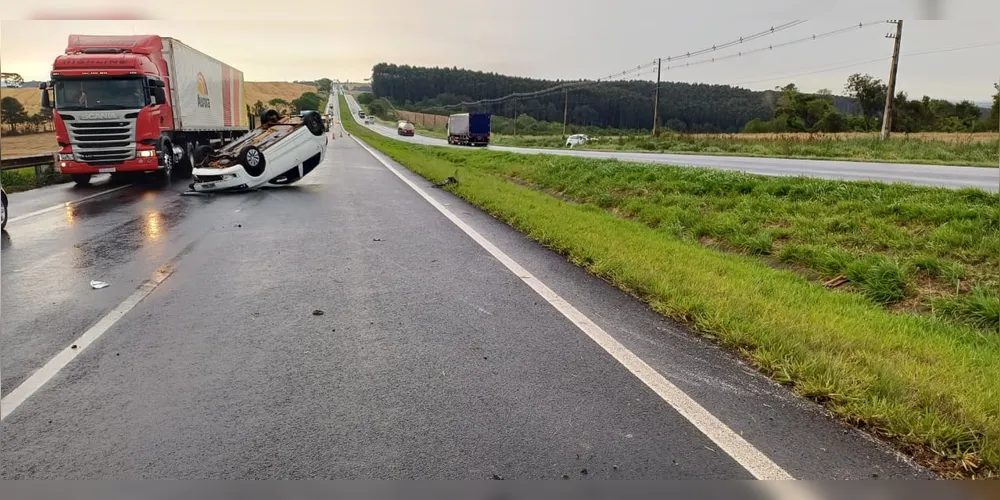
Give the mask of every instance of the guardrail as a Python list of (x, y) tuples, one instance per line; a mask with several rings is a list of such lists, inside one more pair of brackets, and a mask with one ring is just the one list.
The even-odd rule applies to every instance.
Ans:
[(41, 178), (52, 173), (56, 170), (56, 152), (33, 155), (21, 156), (0, 159), (0, 171), (34, 167), (36, 178)]

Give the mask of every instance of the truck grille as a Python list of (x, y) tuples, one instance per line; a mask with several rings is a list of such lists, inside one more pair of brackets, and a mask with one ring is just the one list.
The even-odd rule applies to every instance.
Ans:
[(124, 161), (134, 159), (136, 154), (135, 133), (135, 118), (123, 114), (123, 118), (105, 121), (83, 121), (76, 119), (66, 121), (68, 131), (73, 150), (75, 160), (95, 165), (120, 163)]

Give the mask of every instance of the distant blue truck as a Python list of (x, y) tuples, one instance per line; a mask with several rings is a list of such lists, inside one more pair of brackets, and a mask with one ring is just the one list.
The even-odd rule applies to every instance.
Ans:
[(472, 146), (488, 146), (491, 135), (491, 115), (487, 113), (463, 113), (450, 116), (447, 124), (448, 138), (449, 144), (456, 144)]

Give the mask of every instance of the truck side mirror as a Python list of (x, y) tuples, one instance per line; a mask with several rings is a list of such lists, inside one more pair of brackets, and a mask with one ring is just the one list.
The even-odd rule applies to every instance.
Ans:
[(49, 94), (48, 87), (46, 83), (40, 83), (39, 87), (41, 91), (41, 108), (52, 108), (52, 103)]

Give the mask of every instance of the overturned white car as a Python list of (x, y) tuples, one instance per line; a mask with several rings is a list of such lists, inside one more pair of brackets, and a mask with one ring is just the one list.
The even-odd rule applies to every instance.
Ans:
[(297, 116), (281, 117), (274, 109), (261, 113), (261, 126), (216, 151), (209, 146), (199, 147), (194, 156), (196, 167), (192, 172), (194, 182), (189, 187), (196, 192), (250, 190), (266, 184), (275, 185), (290, 184), (299, 180), (322, 162), (329, 139), (326, 135), (327, 128), (318, 112), (306, 111)]

